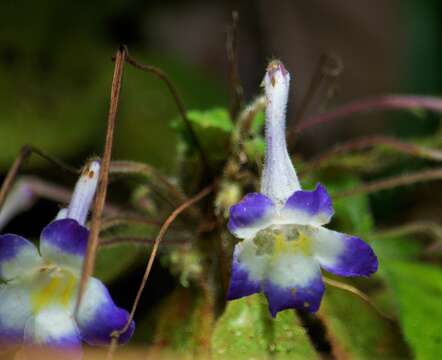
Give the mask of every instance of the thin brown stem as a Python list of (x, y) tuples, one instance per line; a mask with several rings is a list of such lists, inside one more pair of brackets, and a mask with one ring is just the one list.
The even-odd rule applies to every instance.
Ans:
[(158, 227), (162, 224), (159, 221), (151, 219), (146, 219), (139, 216), (135, 217), (121, 216), (117, 216), (119, 217), (114, 217), (103, 220), (101, 226), (101, 232), (117, 226), (124, 225), (142, 225)]
[(54, 164), (60, 168), (67, 171), (74, 173), (78, 173), (78, 170), (54, 158), (43, 151), (31, 145), (24, 145), (21, 149), (15, 160), (9, 170), (2, 184), (0, 191), (0, 209), (1, 209), (9, 192), (20, 169), (23, 164), (29, 157), (33, 153), (38, 155), (49, 162)]
[(213, 191), (214, 186), (212, 185), (205, 188), (196, 195), (188, 200), (173, 211), (163, 224), (153, 244), (152, 250), (140, 285), (131, 310), (129, 318), (124, 328), (119, 331), (115, 331), (112, 335), (113, 340), (108, 353), (107, 359), (112, 359), (112, 355), (115, 350), (118, 339), (120, 335), (127, 331), (133, 319), (140, 299), (146, 284), (162, 239), (170, 226), (181, 213), (202, 199)]
[(211, 170), (206, 156), (203, 148), (197, 136), (187, 115), (186, 109), (177, 89), (166, 73), (162, 70), (154, 66), (148, 64), (144, 64), (140, 63), (130, 56), (126, 49), (127, 54), (126, 59), (127, 63), (136, 68), (140, 70), (148, 72), (153, 74), (160, 78), (165, 83), (168, 88), (174, 99), (181, 117), (191, 139), (199, 155), (202, 164), (205, 170), (210, 177), (211, 175)]
[(0, 191), (0, 208), (2, 207), (11, 188), (17, 175), (20, 168), (24, 161), (30, 156), (31, 152), (30, 148), (24, 146), (20, 151), (18, 155), (9, 170), (2, 184)]
[(419, 157), (439, 162), (442, 161), (442, 151), (417, 145), (394, 138), (382, 135), (375, 135), (373, 136), (363, 137), (355, 139), (339, 144), (307, 163), (300, 175), (316, 170), (333, 158), (338, 155), (345, 154), (351, 151), (360, 150), (372, 146), (377, 146), (382, 145), (403, 153), (408, 154), (415, 157)]
[(113, 139), (114, 132), (118, 110), (119, 100), (122, 82), (124, 64), (126, 56), (126, 51), (124, 47), (120, 47), (116, 54), (114, 71), (111, 94), (105, 145), (101, 162), (101, 167), (99, 177), (97, 192), (92, 213), (91, 225), (91, 229), (88, 241), (88, 245), (82, 271), (79, 290), (75, 310), (76, 317), (88, 281), (94, 270), (97, 250), (99, 242), (99, 236), (101, 220), (102, 215), (105, 204), (112, 151)]
[(388, 315), (378, 308), (370, 298), (365, 293), (353, 286), (345, 283), (328, 278), (323, 275), (323, 280), (325, 284), (329, 285), (334, 287), (351, 293), (355, 295), (361, 299), (374, 309), (378, 315), (390, 321), (395, 321), (394, 318)]
[[(298, 110), (295, 116), (295, 120), (298, 125), (303, 122), (305, 114), (312, 101), (314, 97), (321, 87), (326, 79), (331, 77), (335, 78), (339, 77), (343, 69), (342, 62), (338, 57), (331, 54), (322, 54), (319, 59), (318, 63), (308, 87), (305, 95), (302, 100)], [(329, 65), (331, 61), (333, 64)]]
[(442, 168), (437, 168), (435, 169), (420, 171), (414, 173), (396, 176), (372, 182), (353, 189), (337, 192), (331, 196), (336, 199), (358, 195), (371, 193), (400, 186), (415, 184), (415, 183), (427, 181), (438, 180), (442, 179)]
[[(139, 237), (130, 237), (123, 236), (119, 237), (101, 238), (99, 244), (99, 248), (105, 247), (124, 244), (130, 244), (142, 246), (150, 246), (154, 243), (154, 239), (145, 238)], [(167, 241), (167, 246), (176, 246), (185, 244), (190, 242), (188, 239), (174, 239), (174, 241)]]
[(383, 238), (391, 238), (403, 236), (413, 234), (420, 233), (425, 234), (429, 236), (438, 241), (442, 241), (442, 226), (434, 222), (430, 221), (417, 221), (401, 225), (396, 227), (383, 230), (375, 233), (373, 237), (382, 239)]
[(186, 200), (186, 196), (173, 184), (156, 169), (148, 164), (141, 163), (129, 161), (112, 161), (110, 169), (110, 174), (134, 174), (143, 175), (148, 178), (154, 178), (165, 189), (174, 196), (175, 200), (182, 202)]
[(327, 123), (347, 117), (354, 114), (372, 111), (399, 110), (405, 110), (424, 109), (436, 112), (442, 112), (442, 99), (436, 97), (396, 95), (384, 95), (378, 97), (356, 100), (331, 111), (318, 115), (310, 117), (296, 126), (291, 132), (298, 134), (306, 130), (318, 125)]
[(226, 46), (226, 50), (227, 58), (229, 66), (229, 76), (232, 94), (232, 103), (230, 112), (232, 120), (235, 121), (244, 101), (244, 93), (243, 88), (241, 84), (239, 73), (238, 64), (238, 27), (239, 15), (237, 11), (233, 11), (231, 24), (227, 27)]

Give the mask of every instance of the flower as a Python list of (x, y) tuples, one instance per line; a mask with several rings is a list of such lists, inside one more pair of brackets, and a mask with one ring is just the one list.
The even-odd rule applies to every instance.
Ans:
[[(123, 329), (129, 317), (128, 312), (116, 306), (104, 284), (96, 278), (89, 279), (76, 319), (74, 312), (83, 262), (87, 246), (89, 230), (84, 226), (88, 212), (96, 191), (100, 166), (99, 161), (91, 161), (85, 167), (76, 185), (69, 207), (60, 211), (56, 219), (44, 228), (40, 237), (40, 251), (29, 241), (19, 235), (5, 234), (0, 236), (0, 278), (6, 283), (0, 287), (0, 347), (12, 344), (25, 343), (22, 351), (24, 357), (35, 359), (37, 352), (44, 348), (57, 353), (57, 359), (81, 359), (82, 355), (81, 344), (82, 340), (91, 345), (106, 344), (110, 342), (112, 331)], [(125, 342), (130, 338), (134, 330), (133, 321), (128, 330), (120, 337), (120, 341)]]
[(367, 276), (377, 271), (378, 263), (377, 258), (370, 246), (357, 237), (329, 230), (323, 227), (332, 217), (334, 212), (331, 199), (325, 188), (319, 183), (313, 191), (302, 191), (295, 170), (288, 154), (285, 136), (285, 112), (289, 89), (290, 75), (280, 61), (274, 61), (269, 64), (264, 80), (264, 84), (267, 103), (266, 112), (266, 151), (261, 183), (261, 193), (249, 193), (237, 204), (231, 207), (228, 228), (232, 234), (243, 240), (235, 246), (233, 257), (231, 277), (227, 296), (229, 300), (236, 299), (263, 291), (268, 300), (270, 312), (274, 318), (279, 311), (289, 308), (302, 309), (315, 313), (319, 308), (324, 289), (321, 273), (321, 268), (336, 275), (345, 276)]

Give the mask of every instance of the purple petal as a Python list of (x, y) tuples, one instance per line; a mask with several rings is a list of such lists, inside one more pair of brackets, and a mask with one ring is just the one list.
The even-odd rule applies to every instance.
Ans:
[(283, 209), (283, 216), (284, 220), (289, 220), (283, 222), (305, 225), (311, 224), (312, 225), (323, 225), (329, 222), (334, 212), (331, 199), (326, 189), (322, 185), (318, 183), (315, 190), (311, 191), (296, 191), (289, 197)]
[(324, 291), (324, 286), (320, 274), (304, 287), (282, 287), (269, 280), (264, 283), (264, 292), (268, 300), (269, 306), (269, 310), (273, 318), (279, 311), (290, 308), (304, 310), (310, 312), (316, 312), (319, 308)]
[[(115, 305), (106, 287), (97, 279), (91, 277), (79, 310), (78, 318), (77, 318), (83, 340), (92, 345), (105, 345), (110, 343), (112, 339), (111, 335), (115, 331), (122, 330), (126, 324), (129, 318), (129, 313), (125, 310), (120, 308)], [(134, 321), (132, 321), (127, 331), (119, 337), (119, 343), (126, 343), (133, 334), (135, 327)]]
[(13, 234), (7, 234), (3, 235), (0, 235), (0, 279), (9, 280), (24, 274), (28, 271), (35, 269), (40, 265), (42, 261), (35, 246), (31, 242), (20, 236)]
[(42, 257), (59, 265), (70, 267), (76, 270), (80, 270), (82, 265), (83, 259), (87, 248), (87, 244), (89, 233), (88, 229), (80, 225), (76, 220), (70, 219), (61, 219), (52, 222), (44, 228), (41, 234), (40, 247)]
[(256, 293), (261, 290), (260, 281), (258, 280), (252, 280), (249, 272), (247, 268), (246, 264), (240, 262), (239, 257), (241, 250), (241, 244), (236, 244), (235, 249), (232, 261), (232, 267), (231, 274), (230, 283), (227, 296), (227, 300), (231, 300), (236, 299)]
[(334, 274), (342, 276), (369, 276), (378, 270), (378, 260), (372, 248), (366, 243), (357, 237), (352, 236), (322, 228), (317, 228), (310, 233), (313, 245), (313, 250), (314, 256), (320, 264), (323, 269)]
[(240, 238), (248, 238), (252, 237), (260, 230), (268, 226), (275, 212), (275, 207), (273, 201), (267, 197), (259, 193), (250, 193), (243, 198), (239, 203), (231, 207), (228, 227), (231, 233)]

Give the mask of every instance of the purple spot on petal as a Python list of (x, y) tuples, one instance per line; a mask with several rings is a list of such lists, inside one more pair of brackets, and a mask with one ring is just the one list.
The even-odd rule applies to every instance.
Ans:
[(264, 285), (264, 292), (267, 298), (269, 305), (269, 311), (274, 318), (278, 312), (290, 308), (302, 310), (310, 312), (316, 312), (319, 308), (324, 291), (324, 285), (321, 277), (319, 275), (317, 278), (313, 279), (308, 286), (300, 288), (287, 288), (281, 287), (267, 280)]

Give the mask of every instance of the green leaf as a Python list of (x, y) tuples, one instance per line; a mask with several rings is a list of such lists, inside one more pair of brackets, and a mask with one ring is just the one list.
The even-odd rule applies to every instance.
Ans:
[(314, 359), (318, 357), (305, 332), (293, 311), (286, 311), (279, 313), (275, 320), (270, 317), (265, 298), (260, 294), (259, 294), (228, 302), (225, 311), (216, 324), (211, 343), (212, 347), (212, 354), (214, 359), (240, 359), (263, 358), (270, 356), (274, 359)]
[(384, 271), (388, 282), (396, 298), (401, 326), (405, 337), (412, 349), (416, 359), (438, 359), (442, 358), (442, 309), (441, 305), (442, 293), (442, 271), (438, 268), (428, 265), (421, 264), (413, 262), (398, 261), (384, 264)]
[(381, 317), (373, 308), (356, 296), (340, 289), (336, 289), (328, 287), (324, 298), (321, 305), (320, 316), (326, 327), (327, 331), (327, 335), (332, 345), (333, 353), (338, 359), (400, 359), (407, 358), (406, 346), (404, 344), (399, 331), (391, 322)]
[(130, 270), (134, 264), (147, 255), (146, 247), (139, 246), (131, 244), (119, 244), (100, 248), (97, 255), (95, 272), (95, 276), (108, 283), (117, 277)]
[(233, 129), (233, 125), (230, 119), (229, 113), (226, 109), (220, 108), (216, 108), (211, 110), (206, 111), (202, 111), (194, 110), (188, 111), (187, 115), (190, 121), (195, 124), (203, 128), (212, 128), (221, 130), (225, 132), (231, 132)]
[[(234, 127), (227, 110), (222, 108), (214, 108), (214, 109), (203, 111), (194, 110), (188, 111), (187, 115), (195, 133), (199, 140), (203, 149), (211, 161), (215, 162), (219, 160), (224, 160), (228, 152), (225, 150), (229, 148), (230, 135)], [(185, 126), (181, 118), (177, 118), (172, 122), (172, 127), (176, 129), (181, 138), (182, 145), (187, 153), (194, 153), (194, 145)]]
[[(175, 354), (172, 358), (187, 359), (193, 359), (199, 355), (203, 358), (207, 358), (209, 351), (209, 341), (213, 326), (213, 305), (210, 300), (199, 290), (195, 288), (184, 288), (178, 287), (159, 307), (155, 312), (155, 318), (156, 322), (153, 338), (153, 351), (166, 351)], [(152, 328), (153, 319), (150, 319), (150, 327)]]

